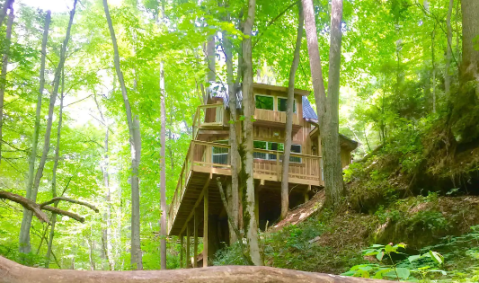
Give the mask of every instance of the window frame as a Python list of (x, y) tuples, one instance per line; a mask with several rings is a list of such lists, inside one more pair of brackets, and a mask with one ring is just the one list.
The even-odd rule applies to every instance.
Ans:
[[(287, 110), (283, 110), (285, 111), (279, 109), (280, 103), (280, 99), (286, 100), (286, 104), (288, 99), (287, 97), (282, 97), (278, 96), (277, 99), (278, 103), (277, 101), (277, 111), (280, 112), (287, 112)], [(296, 100), (297, 99), (293, 98), (293, 113), (296, 114), (297, 114), (297, 109)], [(287, 105), (286, 106), (287, 108)]]
[[(213, 146), (212, 145), (211, 156), (211, 163), (214, 164), (228, 165), (229, 163), (229, 149), (221, 147), (217, 147), (220, 149), (226, 149), (226, 152), (216, 153), (214, 151), (215, 147)], [(215, 163), (214, 161), (214, 157), (217, 156), (225, 156), (226, 154), (226, 163)], [(228, 144), (229, 144), (228, 140), (215, 140), (217, 141), (213, 141), (213, 143)]]
[[(255, 109), (266, 110), (271, 111), (275, 111), (275, 110), (277, 107), (277, 103), (275, 97), (276, 96), (265, 94), (261, 94), (255, 93), (254, 95), (255, 105)], [(256, 105), (257, 98), (258, 96), (269, 97), (267, 98), (272, 98), (273, 102), (273, 108), (271, 109), (258, 108)]]
[[(254, 159), (263, 160), (276, 161), (277, 156), (276, 154), (268, 153), (253, 153), (253, 157)], [(254, 140), (254, 142), (264, 142), (266, 145), (266, 150), (270, 150), (267, 148), (271, 148), (269, 144), (281, 144), (283, 148), (283, 153), (284, 151), (284, 143), (271, 141)], [(301, 157), (292, 157), (290, 156), (290, 162), (299, 164), (303, 162)], [(291, 148), (293, 146), (299, 146), (300, 152), (292, 152), (298, 154), (302, 154), (302, 145), (300, 144), (291, 144)], [(259, 157), (257, 155), (261, 154), (265, 156), (265, 158)], [(280, 160), (278, 161), (282, 162), (282, 156), (280, 153)], [(263, 148), (254, 147), (253, 152), (254, 150), (255, 149), (261, 149)], [(293, 158), (297, 158), (300, 160), (291, 160)]]

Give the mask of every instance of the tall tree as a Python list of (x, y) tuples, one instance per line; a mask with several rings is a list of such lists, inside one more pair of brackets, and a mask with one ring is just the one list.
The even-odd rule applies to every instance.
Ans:
[(445, 92), (447, 98), (450, 94), (451, 82), (450, 69), (450, 65), (452, 53), (452, 34), (451, 19), (453, 7), (453, 4), (454, 0), (450, 0), (449, 5), (446, 22), (447, 28), (447, 36), (446, 57), (444, 78), (445, 80)]
[[(52, 185), (52, 198), (57, 198), (57, 173), (59, 158), (60, 147), (61, 135), (62, 124), (63, 118), (64, 96), (64, 69), (63, 67), (61, 76), (62, 80), (62, 83), (60, 99), (60, 105), (57, 132), (57, 137), (55, 149), (54, 162), (51, 185)], [(50, 261), (50, 257), (52, 253), (53, 240), (55, 232), (55, 228), (57, 217), (57, 213), (52, 213), (52, 218), (49, 238), (46, 257), (45, 264), (45, 268), (49, 268)], [(56, 207), (58, 206), (58, 202), (55, 202), (54, 206)]]
[[(238, 137), (236, 124), (237, 118), (237, 106), (236, 88), (233, 77), (233, 60), (232, 45), (227, 32), (223, 31), (222, 35), (223, 45), (227, 70), (228, 102), (230, 113), (230, 121), (231, 121), (229, 129), (229, 137), (231, 162), (231, 202), (228, 204), (232, 220), (230, 231), (233, 231), (238, 228), (239, 200), (238, 184), (239, 160), (240, 158), (238, 152)], [(230, 233), (230, 245), (238, 240), (236, 233)]]
[(464, 82), (475, 81), (476, 96), (479, 98), (479, 48), (476, 47), (479, 43), (479, 16), (479, 1), (475, 0), (462, 0), (461, 3), (463, 19), (462, 20), (463, 35), (462, 48), (461, 79)]
[[(42, 154), (38, 168), (35, 177), (33, 185), (31, 188), (27, 188), (27, 198), (33, 201), (36, 201), (37, 194), (45, 165), (50, 148), (50, 142), (53, 119), (53, 112), (59, 88), (61, 75), (61, 71), (63, 68), (65, 61), (67, 46), (70, 38), (70, 34), (76, 9), (77, 0), (74, 0), (73, 8), (70, 12), (70, 16), (65, 38), (61, 49), (60, 60), (56, 69), (53, 84), (53, 89), (50, 96), (49, 110)], [(30, 232), (32, 217), (32, 212), (28, 210), (24, 210), (20, 235), (20, 253), (29, 253), (31, 249), (30, 240)]]
[(339, 132), (339, 102), (340, 74), (341, 44), (342, 36), (341, 31), (342, 9), (342, 0), (331, 0), (331, 15), (330, 38), (328, 94), (327, 97), (325, 89), (321, 66), (314, 12), (313, 0), (302, 0), (305, 20), (306, 31), (308, 50), (310, 62), (311, 74), (319, 123), (319, 127), (322, 143), (322, 155), (324, 167), (323, 168), (327, 201), (331, 207), (337, 206), (345, 192), (342, 176), (342, 169), (340, 155)]
[(280, 218), (283, 219), (287, 214), (289, 207), (289, 167), (291, 150), (292, 140), (292, 128), (294, 105), (295, 74), (298, 68), (302, 38), (304, 17), (301, 4), (299, 1), (298, 4), (299, 16), (298, 21), (297, 36), (292, 63), (289, 75), (288, 88), (287, 113), (285, 134), (284, 153), (282, 165), (283, 165), (282, 170), (281, 197), (281, 213)]
[[(167, 215), (166, 194), (166, 161), (165, 157), (166, 141), (166, 110), (165, 101), (166, 97), (165, 80), (164, 62), (160, 60), (160, 96), (161, 126), (160, 141), (161, 145), (160, 154), (160, 206), (161, 210), (160, 229), (160, 254), (160, 259), (161, 269), (166, 270), (166, 259), (167, 255), (166, 248), (167, 226)], [(165, 1), (163, 0), (162, 3), (162, 20), (165, 24), (166, 21), (165, 6)]]
[(161, 145), (160, 160), (160, 187), (161, 225), (160, 229), (161, 229), (160, 249), (161, 255), (161, 269), (166, 269), (166, 243), (167, 231), (166, 215), (167, 211), (166, 202), (166, 164), (165, 160), (166, 136), (166, 114), (165, 99), (166, 95), (165, 84), (165, 78), (163, 62), (160, 62), (160, 74), (161, 110), (161, 126), (160, 141)]
[(117, 42), (108, 6), (107, 0), (103, 0), (104, 11), (108, 24), (114, 51), (114, 63), (123, 98), (129, 132), (129, 138), (131, 157), (131, 199), (132, 203), (131, 224), (131, 263), (132, 267), (139, 270), (143, 269), (141, 249), (140, 232), (140, 218), (139, 195), (139, 176), (138, 178), (141, 150), (141, 141), (139, 120), (137, 116), (133, 117), (127, 91), (123, 75), (120, 64), (120, 59)]
[(13, 8), (13, 4), (14, 0), (6, 0), (3, 6), (1, 11), (0, 12), (0, 28), (2, 27), (5, 16), (6, 18), (7, 11), (9, 8)]
[(48, 36), (51, 18), (51, 11), (46, 11), (43, 35), (41, 50), (40, 78), (39, 91), (37, 95), (36, 113), (35, 118), (34, 131), (33, 133), (31, 150), (29, 158), (29, 167), (27, 183), (26, 190), (27, 194), (27, 198), (31, 193), (34, 177), (35, 171), (34, 173), (35, 164), (37, 153), (38, 143), (40, 128), (40, 124), (42, 100), (44, 90), (45, 80), (45, 72), (46, 50), (48, 40)]
[(243, 158), (243, 167), (245, 172), (246, 192), (244, 196), (246, 200), (246, 208), (244, 211), (245, 227), (251, 260), (255, 265), (260, 266), (264, 265), (262, 255), (260, 249), (258, 237), (258, 225), (255, 210), (256, 194), (253, 173), (253, 143), (254, 137), (253, 128), (254, 108), (253, 85), (252, 47), (251, 41), (252, 31), (255, 16), (256, 4), (256, 0), (249, 0), (247, 13), (244, 25), (243, 33), (247, 36), (242, 40), (243, 74), (243, 87), (242, 85), (244, 114), (245, 118), (243, 121), (243, 144), (245, 155)]
[(14, 11), (12, 6), (10, 9), (9, 16), (7, 26), (4, 52), (2, 60), (2, 67), (0, 77), (0, 162), (1, 164), (2, 156), (3, 130), (3, 124), (4, 102), (4, 97), (6, 85), (6, 77), (7, 73), (8, 61), (10, 50), (10, 45), (14, 15)]

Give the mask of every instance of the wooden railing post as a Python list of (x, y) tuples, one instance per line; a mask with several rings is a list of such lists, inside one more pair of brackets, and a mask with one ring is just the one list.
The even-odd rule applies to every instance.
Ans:
[(180, 264), (179, 264), (181, 269), (182, 267), (183, 269), (183, 248), (184, 250), (183, 243), (183, 234), (180, 234)]
[(209, 188), (207, 187), (205, 188), (204, 197), (204, 208), (203, 239), (203, 267), (208, 267), (208, 256), (209, 242), (208, 244), (209, 238), (208, 231), (209, 205)]
[(194, 228), (193, 226), (194, 232), (194, 242), (193, 253), (194, 251), (193, 260), (193, 268), (196, 268), (197, 266), (197, 262), (198, 244), (198, 226), (199, 217), (198, 212), (196, 207), (194, 207)]
[(188, 261), (190, 261), (190, 241), (191, 235), (189, 223), (186, 223), (187, 236), (186, 239), (186, 268), (188, 268)]

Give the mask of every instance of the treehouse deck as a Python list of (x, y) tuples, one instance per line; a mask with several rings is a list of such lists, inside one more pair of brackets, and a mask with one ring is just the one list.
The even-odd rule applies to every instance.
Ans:
[[(193, 140), (187, 155), (169, 211), (168, 235), (183, 235), (189, 222), (193, 217), (195, 210), (202, 208), (197, 213), (202, 214), (203, 198), (205, 191), (209, 191), (209, 215), (218, 215), (222, 212), (223, 206), (215, 179), (219, 177), (226, 181), (231, 175), (230, 165), (223, 161), (228, 159), (225, 154), (224, 159), (215, 160), (211, 158), (213, 150), (224, 149), (229, 153), (229, 145)], [(320, 157), (302, 154), (292, 154), (291, 156), (302, 163), (290, 163), (289, 183), (293, 193), (300, 193), (308, 191), (313, 186), (319, 186), (323, 184), (320, 178)], [(282, 165), (279, 157), (275, 161), (254, 159), (254, 179), (256, 180), (258, 193), (262, 191), (280, 191)], [(255, 149), (254, 154), (267, 154), (276, 155), (282, 153), (277, 151)], [(199, 236), (203, 236), (202, 231), (198, 231)]]

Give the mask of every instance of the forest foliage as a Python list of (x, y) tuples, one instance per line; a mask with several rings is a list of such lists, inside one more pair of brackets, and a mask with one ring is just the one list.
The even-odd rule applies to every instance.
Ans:
[[(347, 210), (365, 213), (346, 223), (360, 221), (368, 232), (378, 223), (410, 221), (400, 228), (432, 231), (437, 230), (453, 233), (449, 225), (452, 221), (435, 208), (415, 216), (419, 219), (402, 218), (409, 210), (403, 206), (409, 196), (423, 195), (425, 202), (437, 202), (437, 196), (459, 196), (478, 183), (479, 154), (477, 150), (479, 111), (478, 97), (469, 95), (471, 86), (463, 83), (460, 72), (463, 53), (463, 16), (460, 0), (343, 0), (342, 43), (339, 113), (339, 132), (359, 142), (360, 146), (354, 153), (355, 162), (343, 174), (348, 187)], [(113, 49), (102, 2), (97, 0), (83, 0), (78, 3), (67, 50), (61, 94), (64, 98), (56, 187), (59, 194), (95, 205), (101, 213), (95, 213), (86, 207), (62, 202), (59, 207), (85, 217), (86, 221), (82, 224), (64, 216), (57, 219), (50, 268), (71, 268), (89, 270), (131, 270), (130, 260), (131, 198), (129, 133), (121, 90), (113, 64)], [(216, 81), (227, 82), (223, 37), (226, 33), (233, 44), (234, 61), (238, 59), (240, 42), (249, 36), (243, 34), (237, 20), (228, 20), (231, 14), (240, 19), (246, 8), (246, 1), (125, 0), (110, 2), (110, 12), (118, 43), (121, 65), (132, 110), (139, 117), (142, 149), (139, 172), (140, 186), (141, 247), (144, 269), (160, 269), (159, 247), (160, 235), (160, 194), (160, 61), (164, 67), (165, 80), (166, 138), (165, 150), (167, 203), (172, 199), (191, 137), (193, 116), (197, 106), (202, 105), (208, 69), (204, 46), (210, 37), (215, 36)], [(11, 41), (2, 40), (2, 51), (9, 45), (3, 112), (0, 173), (0, 189), (25, 196), (39, 84), (41, 45), (46, 11), (17, 1), (13, 4), (15, 16)], [(313, 247), (310, 241), (339, 227), (332, 216), (326, 211), (300, 227), (289, 227), (277, 234), (261, 234), (266, 264), (315, 271), (345, 272), (348, 267), (365, 264), (360, 252), (378, 238), (348, 244), (336, 257), (332, 252), (338, 249), (327, 244)], [(297, 1), (257, 1), (255, 19), (251, 35), (254, 81), (287, 87), (296, 38), (298, 11)], [(33, 219), (31, 231), (32, 250), (26, 257), (18, 252), (22, 206), (0, 200), (0, 255), (30, 265), (43, 266), (46, 260), (49, 225)], [(48, 41), (38, 149), (42, 148), (50, 96), (73, 1), (57, 4), (65, 8), (53, 12)], [(330, 7), (328, 0), (314, 0), (319, 49), (325, 67), (329, 65)], [(39, 190), (37, 203), (51, 200), (56, 134), (55, 129)], [(312, 90), (307, 41), (303, 36), (295, 87)], [(237, 244), (218, 253), (216, 264), (243, 264)], [(176, 237), (168, 237), (167, 268), (179, 268), (179, 242)], [(445, 253), (439, 250), (449, 245), (451, 240), (430, 247), (444, 255), (445, 265), (455, 251), (462, 250), (477, 258), (477, 248), (464, 250), (461, 244)], [(354, 269), (374, 277), (383, 265), (376, 264)], [(454, 235), (455, 243), (477, 237), (477, 226), (465, 236)], [(53, 130), (58, 127), (60, 105), (57, 101), (53, 118)], [(319, 254), (331, 255), (320, 263), (306, 261)], [(414, 266), (417, 279), (432, 270)], [(420, 260), (442, 268), (444, 264), (430, 257)], [(109, 173), (109, 186), (103, 182), (105, 170)], [(5, 38), (7, 27), (2, 24), (1, 37)], [(418, 245), (419, 254), (430, 253)], [(399, 279), (407, 272), (401, 269)], [(108, 133), (108, 149), (104, 146)], [(479, 50), (477, 36), (474, 45)], [(400, 247), (391, 244), (388, 249)]]

